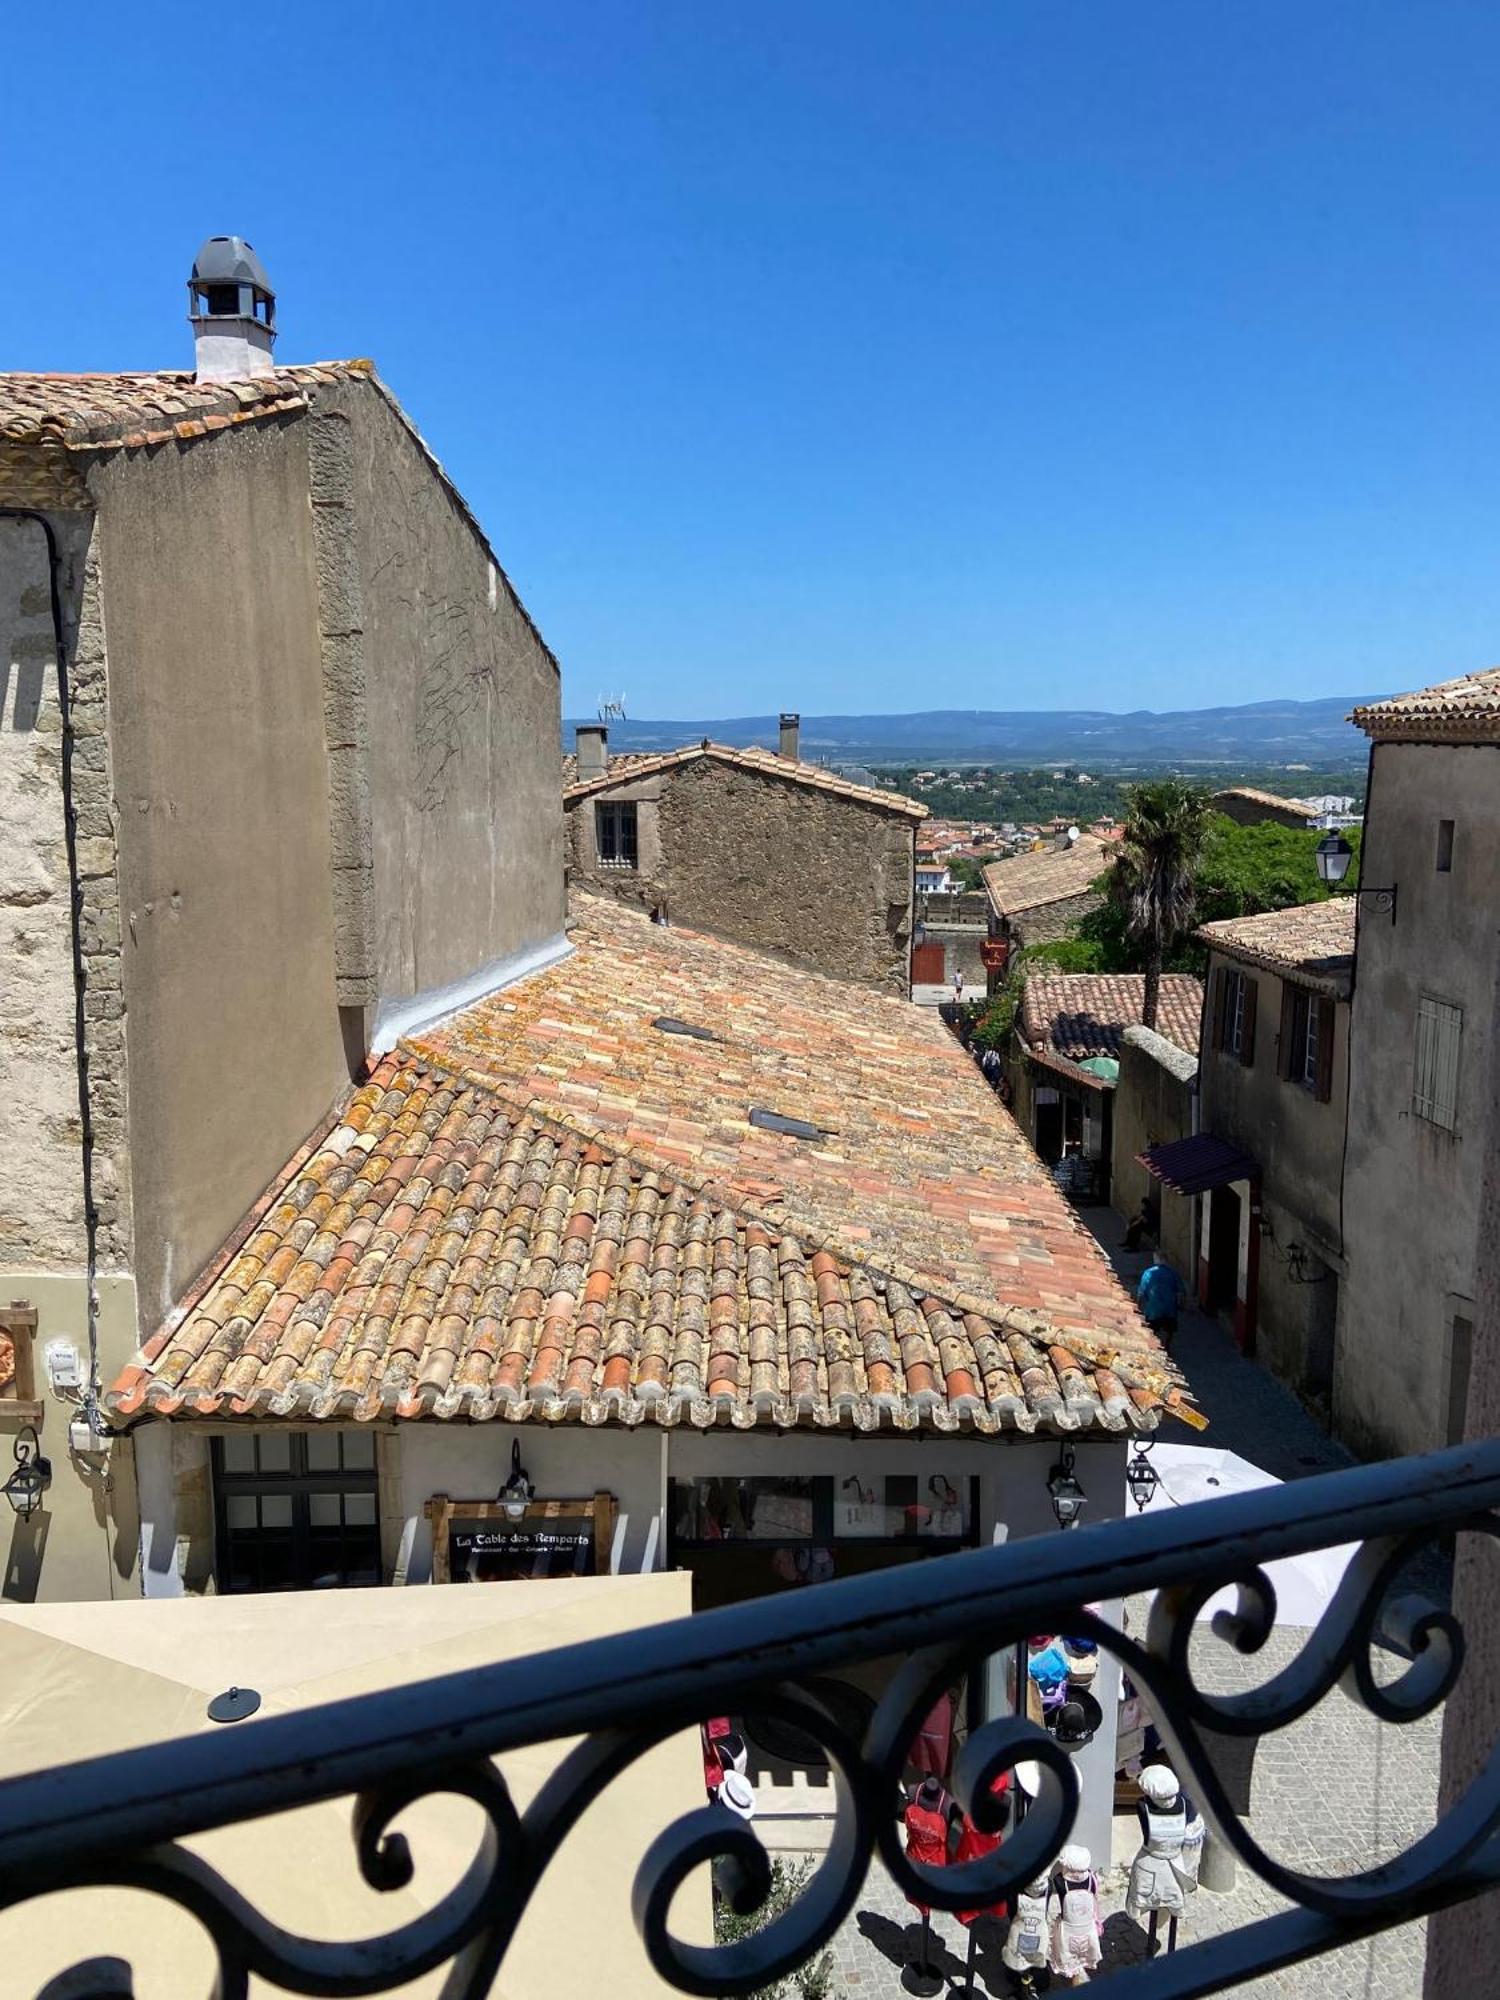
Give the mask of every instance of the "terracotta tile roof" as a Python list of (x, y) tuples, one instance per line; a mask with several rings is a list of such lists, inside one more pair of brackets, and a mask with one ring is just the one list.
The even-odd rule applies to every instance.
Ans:
[(1321, 985), (1330, 991), (1346, 991), (1356, 951), (1357, 898), (1347, 895), (1263, 914), (1220, 920), (1199, 927), (1196, 936), (1216, 950), (1278, 972), (1308, 975), (1304, 983)]
[(87, 449), (155, 444), (207, 434), (233, 424), (306, 408), (309, 392), (324, 383), (373, 372), (373, 364), (363, 359), (278, 368), (273, 373), (230, 382), (198, 384), (188, 371), (79, 374), (0, 373), (0, 440)]
[(1348, 719), (1376, 740), (1491, 742), (1500, 740), (1500, 667), (1491, 667), (1459, 678), (1356, 708)]
[[(608, 769), (611, 778), (620, 779), (630, 775), (634, 767), (642, 763), (655, 764), (658, 753), (624, 752), (610, 753)], [(565, 792), (577, 783), (577, 753), (568, 752), (563, 755), (563, 783)]]
[(1261, 807), (1291, 811), (1310, 819), (1316, 817), (1316, 809), (1307, 801), (1275, 794), (1255, 787), (1239, 785), (1220, 789), (1212, 794), (1214, 799), (1240, 799)]
[[(289, 1169), (190, 1307), (152, 1338), (108, 1394), (115, 1413), (410, 1416), (913, 1429), (1151, 1428), (1182, 1380), (1015, 1126), (946, 1029), (909, 1003), (864, 994), (694, 933), (661, 929), (602, 900), (581, 898), (573, 957), (475, 1006), (387, 1058), (324, 1141)], [(813, 1141), (750, 1124), (756, 1104), (832, 1129)], [(723, 1037), (703, 1042), (652, 1025), (671, 1015)]]
[[(1091, 1056), (1120, 1056), (1125, 1028), (1141, 1023), (1144, 1005), (1144, 974), (1068, 974), (1033, 971), (1025, 979), (1020, 1016), (1022, 1035), (1029, 1045), (1041, 1044), (1055, 1055), (1077, 1062)], [(1203, 994), (1202, 982), (1190, 974), (1166, 973), (1161, 977), (1157, 1031), (1190, 1054), (1198, 1051)]]
[(626, 778), (644, 777), (705, 758), (833, 794), (920, 821), (928, 817), (930, 808), (906, 797), (849, 781), (820, 766), (786, 758), (761, 748), (738, 748), (705, 741), (668, 752), (611, 756), (609, 767), (601, 776), (580, 782), (576, 777), (576, 759), (564, 758), (564, 802), (591, 795)]
[(1112, 857), (1111, 845), (1086, 831), (1073, 846), (1063, 850), (1052, 846), (995, 861), (984, 869), (985, 885), (992, 905), (998, 915), (1016, 916), (1051, 903), (1085, 895), (1108, 866)]

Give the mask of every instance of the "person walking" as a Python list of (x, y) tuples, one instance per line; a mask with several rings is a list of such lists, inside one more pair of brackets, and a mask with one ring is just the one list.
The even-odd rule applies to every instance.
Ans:
[(1141, 1312), (1147, 1323), (1169, 1349), (1178, 1327), (1178, 1316), (1182, 1287), (1177, 1272), (1166, 1262), (1159, 1247), (1153, 1254), (1139, 1281), (1137, 1299)]

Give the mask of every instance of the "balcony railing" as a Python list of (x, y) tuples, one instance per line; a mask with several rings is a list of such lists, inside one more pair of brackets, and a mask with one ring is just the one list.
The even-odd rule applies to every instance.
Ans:
[[(445, 1965), (444, 2000), (488, 1996), (529, 1899), (568, 1831), (617, 1773), (693, 1719), (728, 1712), (779, 1715), (823, 1745), (838, 1782), (831, 1847), (797, 1905), (749, 1940), (720, 1948), (685, 1944), (667, 1926), (674, 1889), (705, 1860), (725, 1858), (747, 1908), (766, 1892), (769, 1864), (752, 1830), (718, 1807), (697, 1810), (660, 1833), (636, 1862), (634, 1912), (651, 1960), (664, 1979), (690, 1995), (741, 1995), (811, 1958), (851, 1911), (876, 1853), (899, 1885), (939, 1910), (988, 1906), (1034, 1879), (1066, 1840), (1079, 1795), (1072, 1763), (1048, 1734), (1017, 1718), (986, 1723), (965, 1745), (953, 1789), (983, 1826), (992, 1777), (1024, 1758), (1042, 1766), (1042, 1791), (1017, 1831), (987, 1859), (933, 1873), (906, 1862), (891, 1809), (905, 1754), (939, 1689), (1032, 1631), (1088, 1632), (1117, 1657), (1149, 1698), (1177, 1766), (1220, 1837), (1294, 1908), (1110, 1977), (1115, 2000), (1202, 1996), (1471, 1897), (1500, 1883), (1500, 1758), (1493, 1753), (1465, 1795), (1403, 1855), (1357, 1875), (1316, 1879), (1276, 1863), (1237, 1816), (1216, 1772), (1213, 1737), (1263, 1737), (1301, 1718), (1338, 1683), (1379, 1718), (1399, 1725), (1432, 1712), (1463, 1671), (1464, 1637), (1448, 1613), (1427, 1610), (1401, 1636), (1411, 1661), (1396, 1681), (1377, 1680), (1371, 1657), (1391, 1586), (1413, 1555), (1455, 1531), (1494, 1533), (1500, 1492), (1500, 1440), (887, 1571), (547, 1654), (545, 1675), (521, 1659), (0, 1783), (0, 1908), (59, 1889), (116, 1884), (158, 1893), (193, 1912), (216, 1943), (220, 2000), (243, 2000), (251, 1975), (291, 1994), (380, 1994)], [(353, 1944), (298, 1938), (270, 1923), (182, 1841), (187, 1835), (352, 1794), (354, 1861), (372, 1888), (399, 1889), (412, 1877), (412, 1856), (392, 1822), (417, 1798), (457, 1792), (481, 1806), (486, 1826), (465, 1876), (430, 1912), (379, 1937)], [(1238, 1611), (1216, 1616), (1216, 1630), (1247, 1654), (1265, 1642), (1276, 1612), (1266, 1562), (1357, 1540), (1364, 1544), (1295, 1662), (1254, 1693), (1210, 1696), (1194, 1684), (1188, 1654), (1196, 1613), (1226, 1584), (1239, 1585)], [(849, 1740), (797, 1684), (811, 1675), (890, 1655), (907, 1657), (861, 1744)], [(519, 1746), (582, 1736), (522, 1814), (491, 1759)], [(1145, 1642), (1130, 1640), (1081, 1606), (1157, 1590)], [(108, 1956), (79, 1962), (66, 1989), (77, 2000), (130, 1994), (128, 1968)]]

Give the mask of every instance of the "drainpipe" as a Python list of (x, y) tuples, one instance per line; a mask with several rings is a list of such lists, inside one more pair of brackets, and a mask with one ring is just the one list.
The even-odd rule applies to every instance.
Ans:
[(59, 705), (62, 733), (61, 775), (66, 863), (68, 872), (74, 1008), (74, 1034), (81, 1137), (81, 1169), (86, 1247), (86, 1320), (89, 1371), (81, 1405), (92, 1436), (102, 1429), (98, 1400), (99, 1392), (97, 1261), (98, 1216), (94, 1198), (92, 1157), (94, 1137), (89, 1086), (85, 1009), (86, 976), (82, 937), (82, 889), (77, 860), (76, 809), (73, 802), (74, 737), (65, 633), (58, 578), (59, 560), (55, 533), (48, 516), (34, 510), (0, 507), (0, 518), (36, 522), (46, 538)]

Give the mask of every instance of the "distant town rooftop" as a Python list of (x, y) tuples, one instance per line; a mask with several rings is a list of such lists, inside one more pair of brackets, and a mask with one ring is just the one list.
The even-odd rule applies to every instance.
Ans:
[(1349, 719), (1375, 741), (1447, 741), (1476, 743), (1500, 741), (1500, 667), (1491, 667), (1430, 687), (1355, 708)]
[(1357, 898), (1351, 894), (1261, 914), (1220, 920), (1200, 926), (1195, 935), (1214, 950), (1285, 975), (1295, 975), (1298, 982), (1336, 993), (1346, 992), (1356, 946)]
[(1289, 811), (1310, 819), (1317, 817), (1317, 808), (1307, 800), (1279, 795), (1251, 786), (1235, 785), (1215, 791), (1212, 796), (1214, 800), (1241, 800), (1258, 807)]
[(570, 957), (474, 1005), (392, 1053), (346, 1103), (331, 1129), (293, 1160), (198, 1287), (108, 1392), (112, 1414), (536, 1420), (953, 1432), (1152, 1429), (1185, 1386), (1099, 1249), (951, 1034), (932, 1015), (593, 898), (577, 899)]
[[(1021, 1031), (1025, 1042), (1076, 1063), (1097, 1056), (1119, 1057), (1126, 1029), (1141, 1022), (1144, 1008), (1144, 974), (1072, 974), (1032, 971), (1026, 976), (1021, 1007)], [(1157, 1031), (1190, 1055), (1199, 1049), (1203, 989), (1201, 982), (1191, 974), (1163, 973), (1160, 986)]]
[(706, 759), (843, 797), (920, 821), (929, 818), (929, 807), (898, 794), (855, 783), (821, 767), (762, 748), (739, 748), (707, 741), (666, 752), (612, 754), (604, 771), (581, 781), (577, 776), (577, 756), (568, 753), (563, 760), (564, 800), (580, 799), (623, 782), (639, 779)]
[(1052, 903), (1086, 895), (1112, 859), (1112, 845), (1091, 832), (1081, 832), (1076, 842), (1063, 848), (1054, 845), (995, 861), (984, 868), (984, 882), (992, 905), (998, 915), (1015, 916)]

